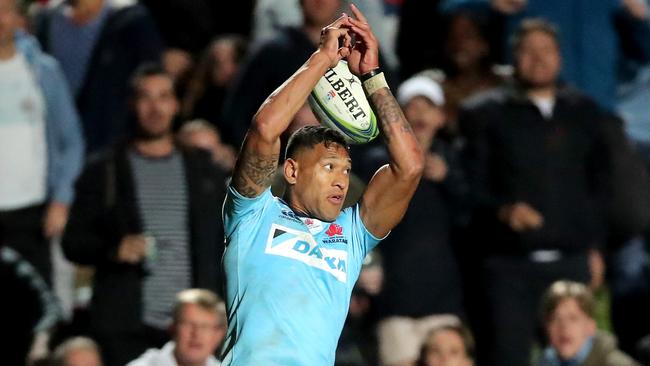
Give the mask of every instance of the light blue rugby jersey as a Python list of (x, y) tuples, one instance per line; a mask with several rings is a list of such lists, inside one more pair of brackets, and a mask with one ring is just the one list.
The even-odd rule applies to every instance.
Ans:
[(245, 198), (229, 186), (223, 210), (226, 241), (224, 264), (226, 275), (226, 298), (229, 324), (224, 349), (224, 365), (330, 366), (334, 364), (336, 346), (347, 314), (352, 289), (359, 275), (363, 258), (380, 241), (367, 231), (361, 219), (358, 205), (343, 210), (333, 224), (297, 216), (285, 202), (271, 194), (270, 188), (254, 199)]

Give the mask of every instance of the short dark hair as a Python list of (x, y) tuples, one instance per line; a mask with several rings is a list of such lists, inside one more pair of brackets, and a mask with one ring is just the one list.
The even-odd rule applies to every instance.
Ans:
[(285, 154), (285, 158), (294, 158), (298, 151), (305, 149), (310, 149), (322, 142), (327, 148), (333, 143), (337, 144), (348, 150), (349, 146), (343, 135), (338, 131), (322, 126), (315, 126), (311, 125), (302, 127), (292, 134), (288, 141)]
[(135, 97), (137, 95), (137, 91), (138, 83), (143, 79), (154, 76), (163, 76), (167, 77), (171, 80), (172, 78), (169, 74), (164, 68), (161, 64), (153, 62), (147, 62), (138, 66), (131, 76), (129, 82), (130, 87), (131, 97)]
[(589, 317), (594, 319), (595, 315), (595, 301), (593, 295), (586, 285), (578, 282), (563, 280), (553, 283), (547, 290), (544, 295), (542, 302), (542, 312), (543, 322), (547, 323), (550, 319), (558, 306), (565, 300), (570, 299), (574, 299), (582, 311)]
[(522, 21), (514, 33), (511, 39), (512, 52), (517, 52), (526, 36), (534, 32), (541, 32), (546, 34), (553, 38), (559, 49), (560, 43), (560, 37), (556, 26), (552, 23), (542, 18), (527, 18)]

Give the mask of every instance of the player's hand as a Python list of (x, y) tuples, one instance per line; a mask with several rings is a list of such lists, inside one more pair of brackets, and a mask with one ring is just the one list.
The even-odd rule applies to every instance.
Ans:
[(43, 232), (45, 237), (49, 239), (53, 237), (59, 236), (62, 234), (68, 219), (69, 210), (69, 206), (66, 204), (58, 202), (53, 202), (48, 205), (43, 222)]
[(121, 241), (118, 250), (117, 257), (117, 261), (122, 263), (135, 264), (141, 261), (145, 257), (147, 249), (146, 238), (142, 235), (126, 235)]
[(351, 4), (350, 6), (355, 18), (349, 17), (350, 28), (354, 36), (354, 42), (350, 54), (347, 58), (350, 71), (355, 75), (360, 76), (373, 70), (379, 68), (379, 44), (365, 17), (355, 5)]
[(319, 51), (323, 52), (330, 60), (330, 67), (336, 66), (340, 60), (346, 57), (350, 54), (351, 44), (352, 39), (349, 33), (350, 16), (343, 14), (338, 19), (331, 24), (325, 27), (321, 31), (321, 36), (319, 48)]
[(520, 232), (539, 229), (543, 226), (544, 218), (538, 211), (526, 203), (522, 202), (518, 202), (513, 204), (504, 206), (499, 209), (498, 214), (499, 219), (510, 227), (514, 232)]

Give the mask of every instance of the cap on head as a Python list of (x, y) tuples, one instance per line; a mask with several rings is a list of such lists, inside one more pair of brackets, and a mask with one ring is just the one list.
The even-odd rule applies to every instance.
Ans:
[(405, 105), (415, 97), (420, 96), (424, 97), (436, 106), (443, 106), (445, 103), (444, 93), (439, 83), (427, 76), (419, 75), (420, 76), (415, 76), (408, 79), (401, 84), (397, 91), (397, 101), (403, 106)]

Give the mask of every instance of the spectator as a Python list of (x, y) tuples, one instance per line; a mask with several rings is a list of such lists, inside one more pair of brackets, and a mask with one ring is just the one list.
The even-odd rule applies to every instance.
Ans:
[(173, 335), (173, 341), (167, 343), (161, 350), (155, 349), (149, 350), (137, 359), (127, 364), (127, 366), (159, 366), (166, 365), (217, 366), (221, 364), (212, 356), (225, 337), (226, 327), (226, 319), (225, 306), (218, 296), (210, 291), (198, 289), (191, 289), (179, 292), (174, 309), (174, 319), (171, 328)]
[[(554, 28), (544, 21), (529, 20), (523, 22), (514, 39), (514, 50), (516, 82), (473, 98), (461, 111), (459, 121), (467, 139), (466, 154), (471, 190), (476, 206), (474, 210), (474, 241), (490, 245), (481, 245), (485, 255), (480, 276), (486, 299), (486, 338), (482, 340), (491, 359), (488, 365), (519, 366), (529, 362), (529, 351), (533, 341), (536, 303), (550, 283), (562, 278), (585, 282), (590, 282), (590, 250), (602, 244), (604, 238), (605, 208), (604, 195), (607, 159), (605, 140), (602, 135), (604, 115), (593, 101), (579, 92), (558, 82), (561, 62), (559, 43)], [(597, 254), (591, 254), (592, 263), (602, 263)], [(603, 281), (594, 275), (594, 283)]]
[(81, 119), (88, 152), (94, 152), (109, 146), (126, 135), (128, 81), (129, 77), (140, 64), (146, 61), (158, 61), (163, 50), (163, 43), (149, 14), (144, 7), (133, 0), (77, 0), (73, 1), (53, 2), (36, 15), (35, 31), (43, 47), (60, 62), (78, 106)]
[(178, 291), (191, 286), (218, 290), (220, 282), (219, 260), (223, 251), (223, 234), (220, 219), (220, 210), (225, 192), (225, 173), (218, 169), (203, 151), (185, 151), (174, 146), (171, 121), (179, 108), (171, 78), (159, 67), (150, 64), (139, 69), (131, 81), (134, 94), (132, 102), (137, 118), (136, 135), (128, 145), (121, 145), (91, 161), (86, 167), (77, 185), (77, 195), (62, 243), (65, 255), (73, 262), (97, 267), (90, 311), (91, 325), (95, 338), (103, 349), (106, 365), (123, 365), (151, 347), (160, 347), (168, 338), (166, 329), (171, 319), (174, 297)]
[(0, 0), (0, 122), (0, 230), (4, 231), (5, 243), (17, 251), (36, 268), (47, 283), (51, 284), (51, 264), (49, 239), (61, 235), (67, 220), (69, 206), (73, 198), (73, 184), (82, 166), (83, 144), (77, 113), (64, 78), (57, 62), (42, 51), (34, 39), (19, 29), (21, 17), (17, 0)]
[(422, 366), (473, 366), (474, 341), (471, 332), (461, 322), (452, 322), (450, 323), (442, 323), (433, 328), (426, 337), (422, 350), (419, 364)]
[[(432, 68), (439, 68), (443, 67), (444, 38), (445, 32), (443, 15), (439, 9), (442, 0), (403, 0), (400, 12), (400, 21), (397, 33), (396, 52), (400, 62), (400, 76), (405, 79), (424, 70)], [(426, 39), (427, 47), (416, 46), (421, 42), (424, 36)]]
[(166, 48), (163, 57), (163, 61), (166, 71), (174, 76), (192, 66), (194, 57), (198, 55), (210, 42), (217, 35), (234, 33), (247, 36), (251, 28), (251, 17), (254, 1), (246, 0), (233, 2), (225, 1), (195, 0), (191, 1), (179, 0), (144, 0), (139, 1), (148, 8), (165, 42)]
[[(426, 76), (416, 76), (402, 83), (397, 92), (397, 98), (425, 155), (425, 172), (405, 215), (380, 248), (385, 264), (385, 284), (379, 300), (384, 318), (379, 322), (378, 331), (380, 357), (382, 365), (413, 365), (417, 362), (420, 348), (429, 329), (441, 319), (464, 315), (461, 277), (450, 234), (456, 205), (464, 183), (458, 171), (459, 165), (452, 149), (445, 143), (435, 139), (436, 134), (445, 125), (444, 96), (440, 85)], [(371, 170), (387, 163), (387, 154), (383, 147), (376, 147), (368, 153), (374, 161), (365, 162), (364, 167)]]
[(40, 275), (35, 271), (34, 267), (23, 259), (18, 252), (4, 245), (0, 236), (0, 293), (4, 294), (3, 299), (0, 303), (0, 321), (7, 336), (3, 341), (3, 348), (2, 363), (8, 365), (19, 365), (45, 358), (48, 354), (48, 342), (53, 329), (60, 317), (60, 312), (54, 297)]
[(464, 100), (481, 91), (487, 90), (497, 86), (504, 81), (504, 73), (495, 67), (490, 43), (488, 39), (488, 17), (477, 12), (465, 11), (459, 11), (448, 15), (449, 19), (444, 51), (446, 77), (442, 85), (445, 92), (446, 101), (445, 108), (447, 116), (447, 124), (445, 129), (455, 135), (458, 131), (457, 123), (457, 111)]
[(255, 112), (268, 95), (292, 75), (315, 50), (321, 36), (321, 29), (332, 22), (335, 18), (341, 6), (341, 0), (305, 0), (300, 2), (304, 21), (300, 27), (288, 27), (281, 30), (277, 36), (259, 45), (249, 55), (242, 66), (240, 73), (226, 99), (223, 112), (223, 123), (228, 126), (230, 130), (222, 130), (223, 135), (228, 136), (227, 141), (237, 146), (241, 144)]
[(596, 2), (587, 0), (445, 0), (445, 6), (452, 8), (461, 4), (465, 6), (468, 4), (489, 6), (505, 18), (503, 40), (515, 34), (523, 19), (534, 17), (544, 18), (558, 26), (562, 43), (560, 47), (563, 63), (561, 79), (575, 86), (597, 101), (602, 107), (612, 110), (615, 104), (619, 62), (623, 57), (621, 46), (621, 40), (628, 43), (636, 41), (647, 42), (647, 33), (640, 32), (633, 36), (619, 34), (621, 28), (640, 28), (649, 16), (645, 0), (605, 0)]
[(595, 302), (591, 293), (584, 284), (568, 281), (557, 281), (551, 285), (544, 296), (542, 306), (544, 324), (549, 338), (549, 347), (545, 349), (538, 365), (543, 366), (569, 365), (582, 366), (635, 366), (640, 365), (617, 349), (615, 337), (603, 332), (597, 332), (596, 322), (594, 318), (595, 310)]
[(86, 337), (85, 337), (74, 337), (63, 342), (54, 350), (53, 366), (102, 366), (101, 357), (98, 345), (91, 339)]
[[(185, 119), (205, 119), (216, 126), (220, 131), (228, 129), (221, 117), (222, 109), (225, 96), (239, 70), (240, 64), (247, 50), (247, 44), (244, 38), (234, 35), (218, 37), (214, 40), (203, 53), (197, 67), (193, 72), (189, 80), (186, 92), (183, 98), (181, 114)], [(224, 136), (224, 142), (240, 147), (232, 141), (230, 136)]]
[(236, 152), (232, 146), (222, 143), (220, 132), (211, 124), (204, 120), (195, 120), (184, 123), (178, 133), (178, 136), (181, 144), (187, 147), (193, 147), (203, 149), (210, 152), (213, 162), (220, 166), (225, 172), (231, 172), (234, 167), (236, 156)]

